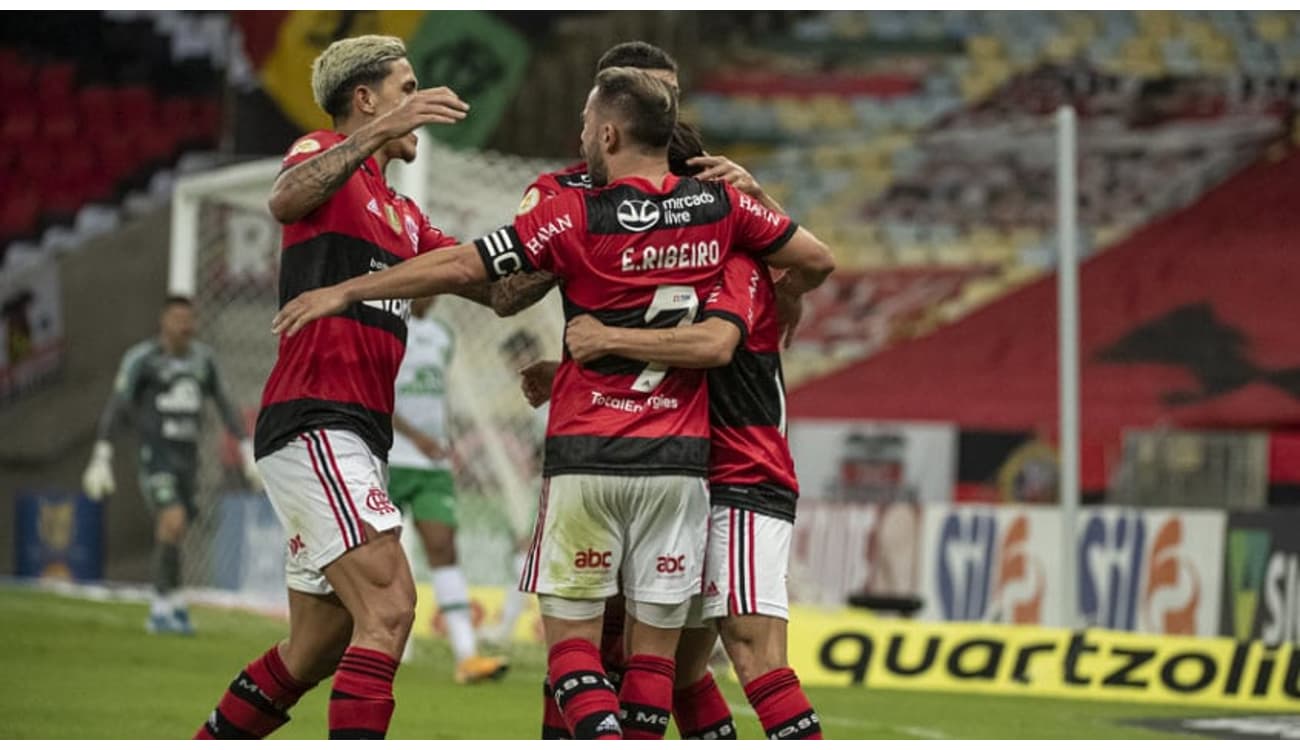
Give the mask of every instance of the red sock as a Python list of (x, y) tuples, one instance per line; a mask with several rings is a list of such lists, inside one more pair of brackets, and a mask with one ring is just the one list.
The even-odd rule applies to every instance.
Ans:
[(706, 672), (703, 678), (685, 688), (673, 692), (673, 714), (682, 740), (737, 740), (736, 728), (729, 708), (711, 673)]
[(345, 651), (335, 674), (329, 706), (329, 739), (384, 739), (394, 710), (393, 681), (398, 662), (387, 654), (374, 650), (352, 646)]
[(567, 740), (574, 739), (565, 722), (564, 716), (556, 703), (549, 681), (543, 681), (543, 713), (541, 739), (546, 740)]
[(199, 729), (193, 739), (260, 739), (266, 737), (289, 720), (287, 712), (316, 683), (305, 683), (294, 678), (284, 664), (278, 652), (278, 645), (274, 647), (246, 666), (231, 684), (207, 720)]
[(774, 670), (756, 678), (744, 686), (745, 693), (756, 713), (769, 739), (823, 739), (819, 719), (803, 691), (796, 675), (792, 669), (787, 667)]
[(626, 662), (626, 656), (624, 648), (625, 609), (623, 596), (615, 596), (607, 600), (604, 614), (600, 647), (602, 667), (616, 691), (620, 689)]
[(650, 740), (663, 738), (667, 728), (672, 703), (675, 662), (671, 659), (643, 654), (635, 654), (628, 659), (619, 696), (622, 710), (621, 719), (625, 740)]
[(599, 651), (593, 643), (578, 637), (556, 643), (550, 650), (548, 660), (548, 675), (554, 691), (554, 699), (563, 715), (566, 725), (575, 739), (621, 739), (622, 733), (618, 718), (619, 700), (601, 668)]

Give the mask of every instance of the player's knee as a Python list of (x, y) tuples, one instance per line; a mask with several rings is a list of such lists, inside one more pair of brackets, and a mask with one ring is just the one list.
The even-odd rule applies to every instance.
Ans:
[(165, 544), (178, 544), (184, 535), (186, 526), (183, 514), (169, 510), (160, 515), (156, 527), (156, 540)]
[(431, 522), (420, 522), (418, 526), (429, 566), (434, 568), (455, 565), (457, 560), (457, 554), (454, 528), (443, 524)]
[(742, 684), (769, 672), (786, 666), (783, 645), (777, 642), (778, 634), (777, 629), (767, 626), (765, 618), (731, 617), (723, 620), (719, 626), (725, 649)]
[(457, 557), (456, 548), (454, 542), (450, 542), (444, 545), (436, 546), (430, 545), (426, 550), (426, 556), (429, 566), (435, 568), (455, 565), (457, 561)]
[(389, 646), (399, 646), (404, 643), (413, 625), (415, 616), (415, 600), (413, 594), (407, 596), (406, 592), (386, 591), (384, 595), (368, 603), (364, 615), (355, 618), (357, 627), (368, 638)]

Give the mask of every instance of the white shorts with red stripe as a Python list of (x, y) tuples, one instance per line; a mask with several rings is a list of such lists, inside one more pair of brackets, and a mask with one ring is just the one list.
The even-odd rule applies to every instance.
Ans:
[(714, 506), (711, 511), (702, 600), (702, 619), (712, 619), (736, 615), (757, 614), (788, 620), (788, 601), (787, 582), (793, 523), (780, 519), (733, 507)]
[(709, 503), (708, 488), (703, 478), (671, 475), (641, 476), (564, 474), (545, 479), (533, 539), (520, 582), (520, 591), (571, 599), (602, 600), (621, 591), (630, 600), (655, 604), (678, 604), (687, 602), (700, 593)]
[(310, 594), (328, 594), (333, 590), (322, 572), (325, 567), (367, 540), (367, 525), (378, 532), (401, 527), (403, 517), (387, 496), (387, 464), (372, 453), (364, 441), (352, 432), (328, 429), (303, 433), (281, 449), (256, 461), (272, 505), (286, 534), (288, 549), (286, 576), (288, 588)]

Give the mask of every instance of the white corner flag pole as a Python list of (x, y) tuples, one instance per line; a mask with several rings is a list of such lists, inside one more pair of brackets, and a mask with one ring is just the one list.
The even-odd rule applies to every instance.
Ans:
[(1077, 585), (1076, 530), (1080, 496), (1080, 416), (1079, 329), (1077, 224), (1077, 168), (1076, 116), (1072, 107), (1064, 106), (1057, 110), (1057, 178), (1059, 259), (1057, 264), (1059, 419), (1059, 491), (1062, 523), (1061, 590), (1061, 626), (1073, 628), (1077, 625), (1076, 589)]

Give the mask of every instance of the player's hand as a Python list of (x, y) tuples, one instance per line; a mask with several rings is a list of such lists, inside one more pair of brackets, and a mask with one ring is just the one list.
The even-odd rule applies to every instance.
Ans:
[(693, 167), (703, 168), (701, 172), (694, 177), (699, 180), (719, 180), (729, 183), (738, 190), (754, 198), (762, 200), (764, 192), (758, 181), (743, 167), (724, 156), (704, 154), (687, 160), (687, 164)]
[(418, 450), (426, 457), (434, 461), (438, 461), (448, 457), (449, 453), (441, 443), (435, 439), (427, 435), (422, 434), (416, 439), (412, 440)]
[(803, 296), (783, 291), (783, 284), (777, 283), (776, 310), (783, 348), (789, 348), (792, 343), (803, 313)]
[(584, 364), (605, 355), (608, 342), (608, 328), (591, 315), (584, 314), (576, 317), (567, 324), (565, 335), (565, 345), (572, 357), (579, 362)]
[(112, 471), (112, 444), (101, 439), (95, 443), (90, 461), (83, 474), (82, 481), (82, 488), (87, 497), (94, 501), (99, 501), (115, 492), (115, 483)]
[(470, 105), (460, 99), (454, 91), (444, 86), (416, 91), (398, 106), (380, 118), (386, 133), (390, 138), (398, 138), (423, 125), (430, 124), (452, 124), (463, 120), (467, 115)]
[(536, 408), (547, 402), (550, 397), (555, 374), (560, 363), (553, 360), (543, 360), (531, 364), (519, 371), (521, 378), (521, 388), (530, 406)]
[(331, 286), (305, 292), (291, 300), (279, 311), (273, 320), (272, 333), (278, 335), (292, 336), (310, 322), (320, 318), (339, 313), (346, 309), (349, 303), (346, 295), (335, 286)]
[(239, 448), (242, 472), (252, 492), (259, 493), (263, 491), (264, 485), (255, 461), (253, 442), (247, 439), (240, 441)]

